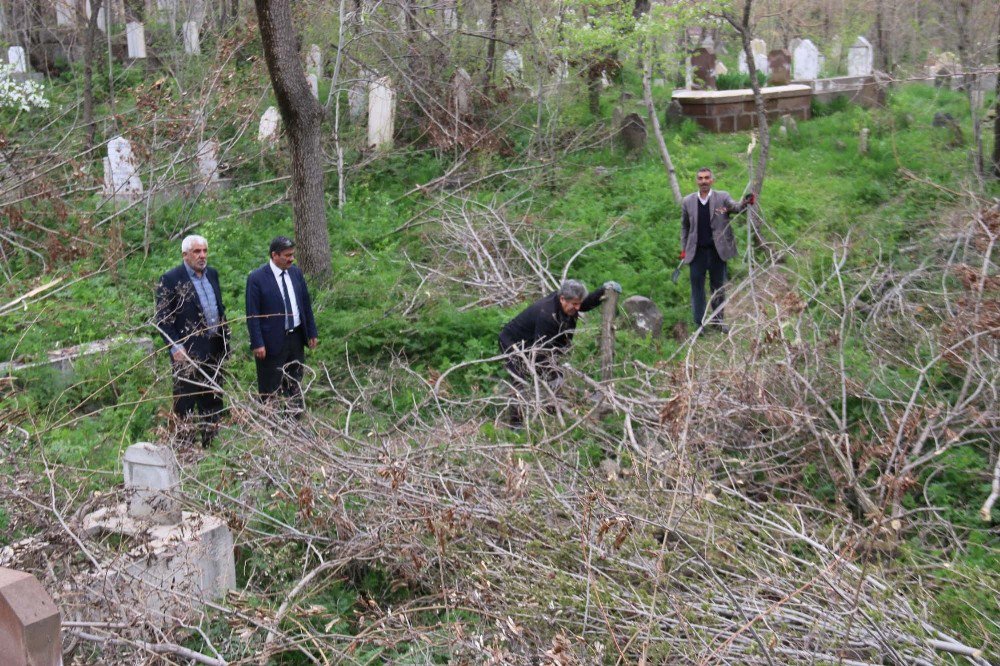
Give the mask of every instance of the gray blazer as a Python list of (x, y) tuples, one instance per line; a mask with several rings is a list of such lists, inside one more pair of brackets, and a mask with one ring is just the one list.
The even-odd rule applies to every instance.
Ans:
[[(711, 214), (711, 226), (715, 248), (724, 262), (737, 256), (736, 242), (730, 222), (730, 215), (742, 212), (747, 204), (735, 201), (726, 191), (713, 190), (710, 194), (708, 203)], [(685, 253), (684, 263), (689, 264), (693, 261), (698, 245), (698, 192), (686, 196), (682, 202), (681, 237), (681, 246)]]

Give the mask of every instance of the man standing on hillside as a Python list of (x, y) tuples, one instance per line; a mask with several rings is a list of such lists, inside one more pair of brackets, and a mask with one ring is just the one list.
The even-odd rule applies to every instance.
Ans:
[[(201, 442), (206, 448), (215, 436), (223, 408), (221, 367), (227, 353), (229, 334), (217, 271), (207, 265), (208, 248), (206, 239), (197, 235), (188, 235), (181, 243), (182, 263), (161, 276), (156, 292), (155, 324), (170, 350), (173, 375), (174, 412), (182, 422), (192, 420), (195, 411), (199, 411)], [(193, 441), (193, 428), (186, 425), (181, 427), (182, 437)]]
[(755, 195), (747, 194), (739, 204), (726, 191), (713, 191), (714, 176), (710, 168), (700, 168), (697, 173), (698, 191), (685, 197), (682, 202), (681, 239), (681, 261), (690, 266), (692, 314), (696, 328), (703, 326), (706, 307), (705, 282), (706, 272), (710, 277), (712, 326), (724, 333), (729, 329), (723, 322), (724, 285), (727, 280), (727, 261), (737, 255), (735, 239), (729, 215), (738, 214), (755, 202)]
[(317, 331), (307, 286), (301, 270), (294, 265), (295, 245), (291, 239), (279, 235), (271, 241), (269, 249), (270, 261), (249, 274), (246, 287), (246, 315), (251, 348), (256, 362), (258, 389), (263, 399), (267, 400), (280, 395), (300, 410), (303, 406), (301, 387), (305, 358), (304, 347), (315, 348), (318, 341)]
[[(504, 326), (499, 336), (499, 346), (501, 353), (506, 355), (506, 367), (511, 376), (516, 389), (521, 390), (532, 384), (532, 377), (536, 375), (555, 389), (562, 383), (562, 374), (558, 365), (559, 357), (569, 351), (579, 314), (598, 307), (608, 289), (621, 293), (621, 286), (615, 281), (606, 282), (601, 288), (588, 294), (585, 285), (577, 280), (565, 280), (558, 290), (535, 302)], [(509, 415), (510, 426), (520, 427), (523, 420), (518, 406), (512, 406)]]

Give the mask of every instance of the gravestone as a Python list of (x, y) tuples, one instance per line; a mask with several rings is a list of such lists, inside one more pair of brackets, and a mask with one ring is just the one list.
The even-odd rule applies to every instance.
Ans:
[(141, 198), (143, 191), (143, 186), (139, 177), (135, 159), (131, 145), (124, 137), (118, 136), (111, 139), (108, 143), (108, 154), (104, 161), (104, 196), (118, 200), (135, 201)]
[(642, 337), (650, 335), (654, 338), (658, 338), (662, 335), (663, 315), (654, 302), (646, 297), (635, 295), (625, 299), (622, 305), (631, 328)]
[(790, 114), (782, 114), (780, 118), (781, 128), (785, 130), (786, 134), (790, 134), (794, 135), (798, 134), (798, 129), (796, 119)]
[(798, 45), (793, 54), (792, 64), (793, 68), (793, 79), (800, 81), (812, 81), (819, 77), (819, 52), (816, 46), (808, 39), (804, 39)]
[(308, 83), (312, 94), (314, 98), (319, 99), (318, 80), (316, 73), (309, 73), (306, 77)]
[(859, 134), (858, 151), (860, 155), (867, 155), (869, 148), (869, 142), (870, 130), (867, 128), (862, 128)]
[(276, 142), (278, 137), (278, 130), (280, 123), (280, 115), (276, 107), (270, 106), (265, 111), (261, 118), (259, 125), (258, 137), (258, 141), (262, 143), (272, 144)]
[(447, 30), (453, 31), (458, 29), (458, 19), (457, 4), (456, 0), (446, 0), (443, 10), (443, 20), (444, 28)]
[(794, 53), (799, 44), (802, 42), (802, 38), (792, 38), (788, 44), (788, 52)]
[(766, 42), (762, 39), (752, 39), (750, 44), (754, 63), (757, 71), (764, 73), (765, 75), (769, 74), (768, 59), (768, 52)]
[(671, 99), (665, 114), (665, 124), (670, 127), (679, 127), (683, 122), (685, 117), (683, 108), (679, 101), (675, 99)]
[(98, 9), (96, 23), (99, 30), (106, 33), (107, 31), (107, 12), (105, 6), (102, 6)]
[(0, 663), (4, 666), (62, 666), (59, 611), (49, 594), (34, 576), (25, 572), (0, 567)]
[(502, 67), (505, 74), (516, 78), (520, 78), (523, 68), (523, 61), (522, 57), (518, 51), (514, 49), (508, 49), (504, 54), (502, 58)]
[(311, 44), (306, 59), (306, 72), (313, 74), (318, 78), (322, 70), (322, 55), (320, 47), (316, 44)]
[(200, 54), (200, 39), (198, 22), (193, 21), (187, 21), (182, 24), (183, 42), (185, 53), (189, 55), (196, 55)]
[(179, 468), (175, 456), (170, 448), (143, 442), (128, 447), (123, 457), (125, 486), (127, 501), (127, 515), (133, 519), (146, 520), (157, 525), (170, 525), (179, 523), (181, 519), (181, 511), (179, 501), (171, 496), (180, 486)]
[(728, 74), (728, 69), (721, 60), (716, 62), (714, 74), (717, 79), (720, 76)]
[(771, 51), (768, 55), (768, 63), (770, 75), (770, 85), (776, 86), (789, 84), (791, 80), (791, 54), (788, 50), (782, 49), (777, 49)]
[(638, 113), (630, 113), (622, 118), (620, 129), (620, 136), (623, 144), (627, 152), (636, 152), (645, 147), (647, 136), (647, 132), (644, 120)]
[(368, 91), (369, 83), (366, 72), (362, 71), (359, 74), (359, 78), (352, 82), (348, 91), (348, 114), (349, 118), (352, 123), (359, 123), (364, 116), (368, 103)]
[(210, 185), (218, 183), (219, 178), (218, 165), (219, 142), (215, 139), (209, 139), (199, 144), (196, 156), (199, 174), (203, 183)]
[(126, 33), (128, 57), (132, 59), (142, 59), (146, 58), (146, 51), (145, 36), (143, 24), (136, 22), (131, 22), (126, 24)]
[(27, 62), (24, 48), (20, 46), (12, 46), (8, 48), (7, 60), (12, 67), (12, 73), (19, 74), (27, 73)]
[[(756, 71), (760, 72), (766, 75), (769, 73), (768, 56), (766, 53), (762, 54), (753, 53), (753, 60)], [(749, 74), (749, 68), (747, 64), (747, 58), (745, 52), (741, 50), (738, 55), (738, 72), (745, 74)]]
[(72, 25), (75, 20), (75, 5), (73, 0), (55, 0), (56, 22), (58, 27)]
[(459, 118), (466, 116), (471, 112), (471, 95), (473, 84), (471, 77), (467, 71), (463, 68), (459, 68), (455, 73), (452, 79), (451, 86), (451, 94), (452, 102), (451, 107)]
[(738, 55), (738, 60), (737, 64), (738, 72), (742, 74), (748, 74), (749, 72), (747, 61), (746, 53), (741, 49)]
[(374, 148), (391, 148), (393, 144), (395, 104), (395, 94), (391, 87), (390, 77), (383, 77), (371, 83), (369, 90), (368, 117), (368, 146)]
[(859, 36), (852, 46), (849, 48), (848, 55), (847, 70), (848, 76), (870, 76), (873, 72), (873, 50), (871, 45), (865, 37)]
[(716, 82), (714, 72), (716, 60), (715, 54), (711, 51), (705, 48), (699, 48), (692, 53), (691, 59), (692, 81), (692, 89), (701, 90), (712, 90), (716, 88)]

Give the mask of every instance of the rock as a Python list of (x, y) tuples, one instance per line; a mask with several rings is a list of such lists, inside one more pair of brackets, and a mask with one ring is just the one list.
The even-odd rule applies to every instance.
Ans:
[(658, 338), (662, 335), (663, 316), (659, 309), (651, 299), (636, 295), (629, 297), (623, 301), (622, 305), (627, 317), (630, 327), (638, 334), (643, 337), (651, 334), (653, 338)]

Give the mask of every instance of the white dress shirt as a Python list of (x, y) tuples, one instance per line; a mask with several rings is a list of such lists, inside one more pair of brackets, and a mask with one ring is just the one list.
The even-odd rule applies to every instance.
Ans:
[(293, 321), (293, 327), (298, 327), (301, 322), (299, 310), (294, 289), (292, 285), (292, 279), (289, 274), (284, 278), (285, 282), (283, 285), (282, 271), (273, 261), (269, 261), (269, 265), (279, 288), (279, 293), (287, 292), (291, 306)]
[(706, 205), (712, 193), (712, 192), (711, 188), (705, 198), (701, 198), (700, 191), (698, 194), (698, 198), (699, 202), (703, 205)]

